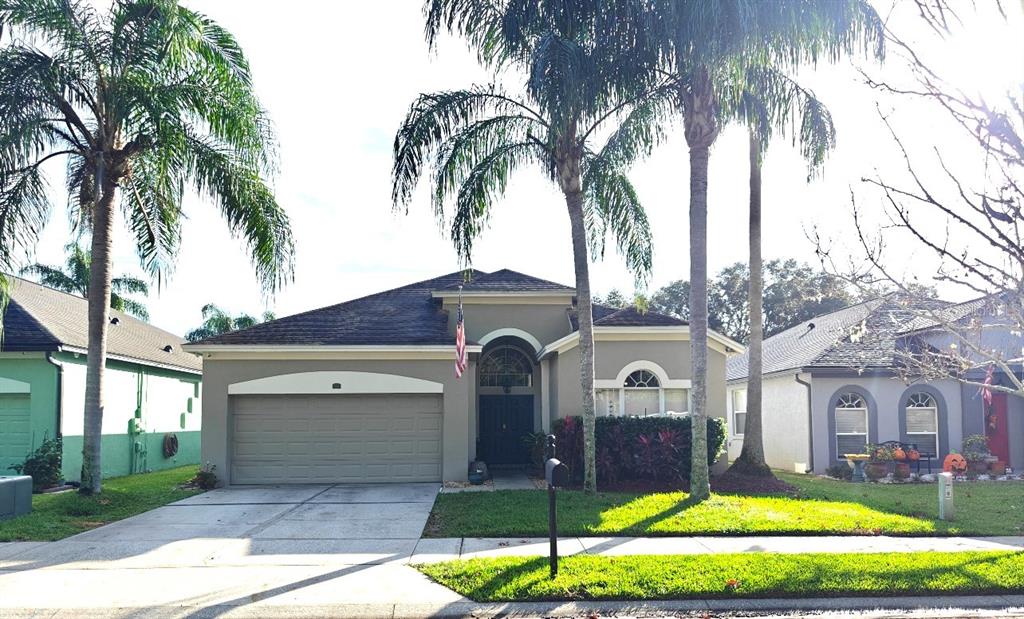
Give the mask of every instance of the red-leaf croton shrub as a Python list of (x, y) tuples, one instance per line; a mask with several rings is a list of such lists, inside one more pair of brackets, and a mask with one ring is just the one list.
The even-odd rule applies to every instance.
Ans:
[[(671, 481), (689, 478), (691, 463), (691, 418), (645, 417), (598, 417), (595, 423), (597, 480), (602, 484), (613, 484), (620, 481), (642, 480)], [(555, 420), (552, 424), (552, 430), (556, 437), (556, 456), (567, 465), (573, 481), (581, 481), (583, 474), (583, 442), (582, 419), (579, 415)], [(723, 419), (709, 418), (707, 422), (708, 450), (708, 464), (713, 464), (722, 453), (725, 443), (725, 424)]]

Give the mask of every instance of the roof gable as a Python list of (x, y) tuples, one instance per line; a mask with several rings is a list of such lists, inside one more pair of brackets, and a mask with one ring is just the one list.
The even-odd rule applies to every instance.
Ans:
[(443, 292), (456, 292), (461, 284), (463, 293), (508, 293), (545, 292), (571, 294), (575, 294), (575, 289), (555, 282), (538, 278), (508, 269), (503, 269), (490, 273), (483, 273), (475, 270), (468, 280), (455, 282), (442, 288)]
[[(8, 276), (11, 281), (10, 300), (4, 319), (4, 331), (0, 349), (7, 351), (54, 351), (60, 346), (86, 350), (88, 346), (88, 301), (81, 297), (52, 289), (24, 279)], [(201, 370), (201, 359), (181, 349), (184, 339), (122, 312), (110, 310), (111, 323), (108, 327), (108, 355), (163, 366), (170, 366), (194, 372)], [(163, 349), (167, 346), (171, 346), (170, 353)]]

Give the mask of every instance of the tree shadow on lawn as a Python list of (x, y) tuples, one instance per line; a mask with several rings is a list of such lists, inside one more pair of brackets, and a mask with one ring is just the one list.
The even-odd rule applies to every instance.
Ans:
[(701, 599), (823, 597), (879, 597), (912, 595), (953, 596), (1006, 593), (1020, 590), (1024, 582), (1021, 554), (972, 555), (964, 562), (965, 553), (951, 553), (934, 560), (924, 553), (916, 554), (917, 564), (908, 564), (906, 553), (849, 556), (843, 562), (843, 555), (803, 555), (803, 560), (794, 561), (793, 556), (776, 554), (715, 556), (717, 560), (690, 556), (661, 557), (657, 566), (613, 567), (616, 562), (630, 562), (644, 557), (580, 557), (581, 564), (562, 564), (558, 580), (549, 580), (547, 559), (541, 556), (501, 566), (485, 579), (475, 579), (487, 568), (485, 564), (456, 566), (462, 573), (461, 581), (439, 582), (474, 600), (496, 602), (523, 601)]

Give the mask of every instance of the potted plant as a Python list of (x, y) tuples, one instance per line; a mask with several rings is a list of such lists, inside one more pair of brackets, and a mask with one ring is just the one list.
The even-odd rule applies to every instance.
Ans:
[(980, 434), (970, 435), (964, 439), (961, 453), (966, 461), (968, 466), (968, 472), (975, 474), (980, 474), (987, 473), (991, 454), (987, 437)]
[(867, 452), (870, 456), (869, 461), (865, 464), (864, 469), (865, 476), (870, 480), (875, 481), (886, 476), (888, 472), (889, 463), (893, 461), (893, 456), (892, 449), (882, 445), (867, 445)]

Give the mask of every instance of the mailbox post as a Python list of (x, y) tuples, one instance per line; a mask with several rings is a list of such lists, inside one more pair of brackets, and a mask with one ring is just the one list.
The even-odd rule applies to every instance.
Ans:
[(953, 475), (949, 472), (943, 472), (938, 475), (939, 513), (939, 520), (952, 521), (955, 517), (955, 512), (953, 494)]
[(555, 458), (555, 435), (548, 435), (545, 453), (546, 457), (545, 468), (545, 477), (548, 488), (548, 497), (549, 551), (550, 577), (555, 578), (557, 574), (558, 553), (557, 544), (556, 497), (556, 487), (568, 484), (568, 467)]

